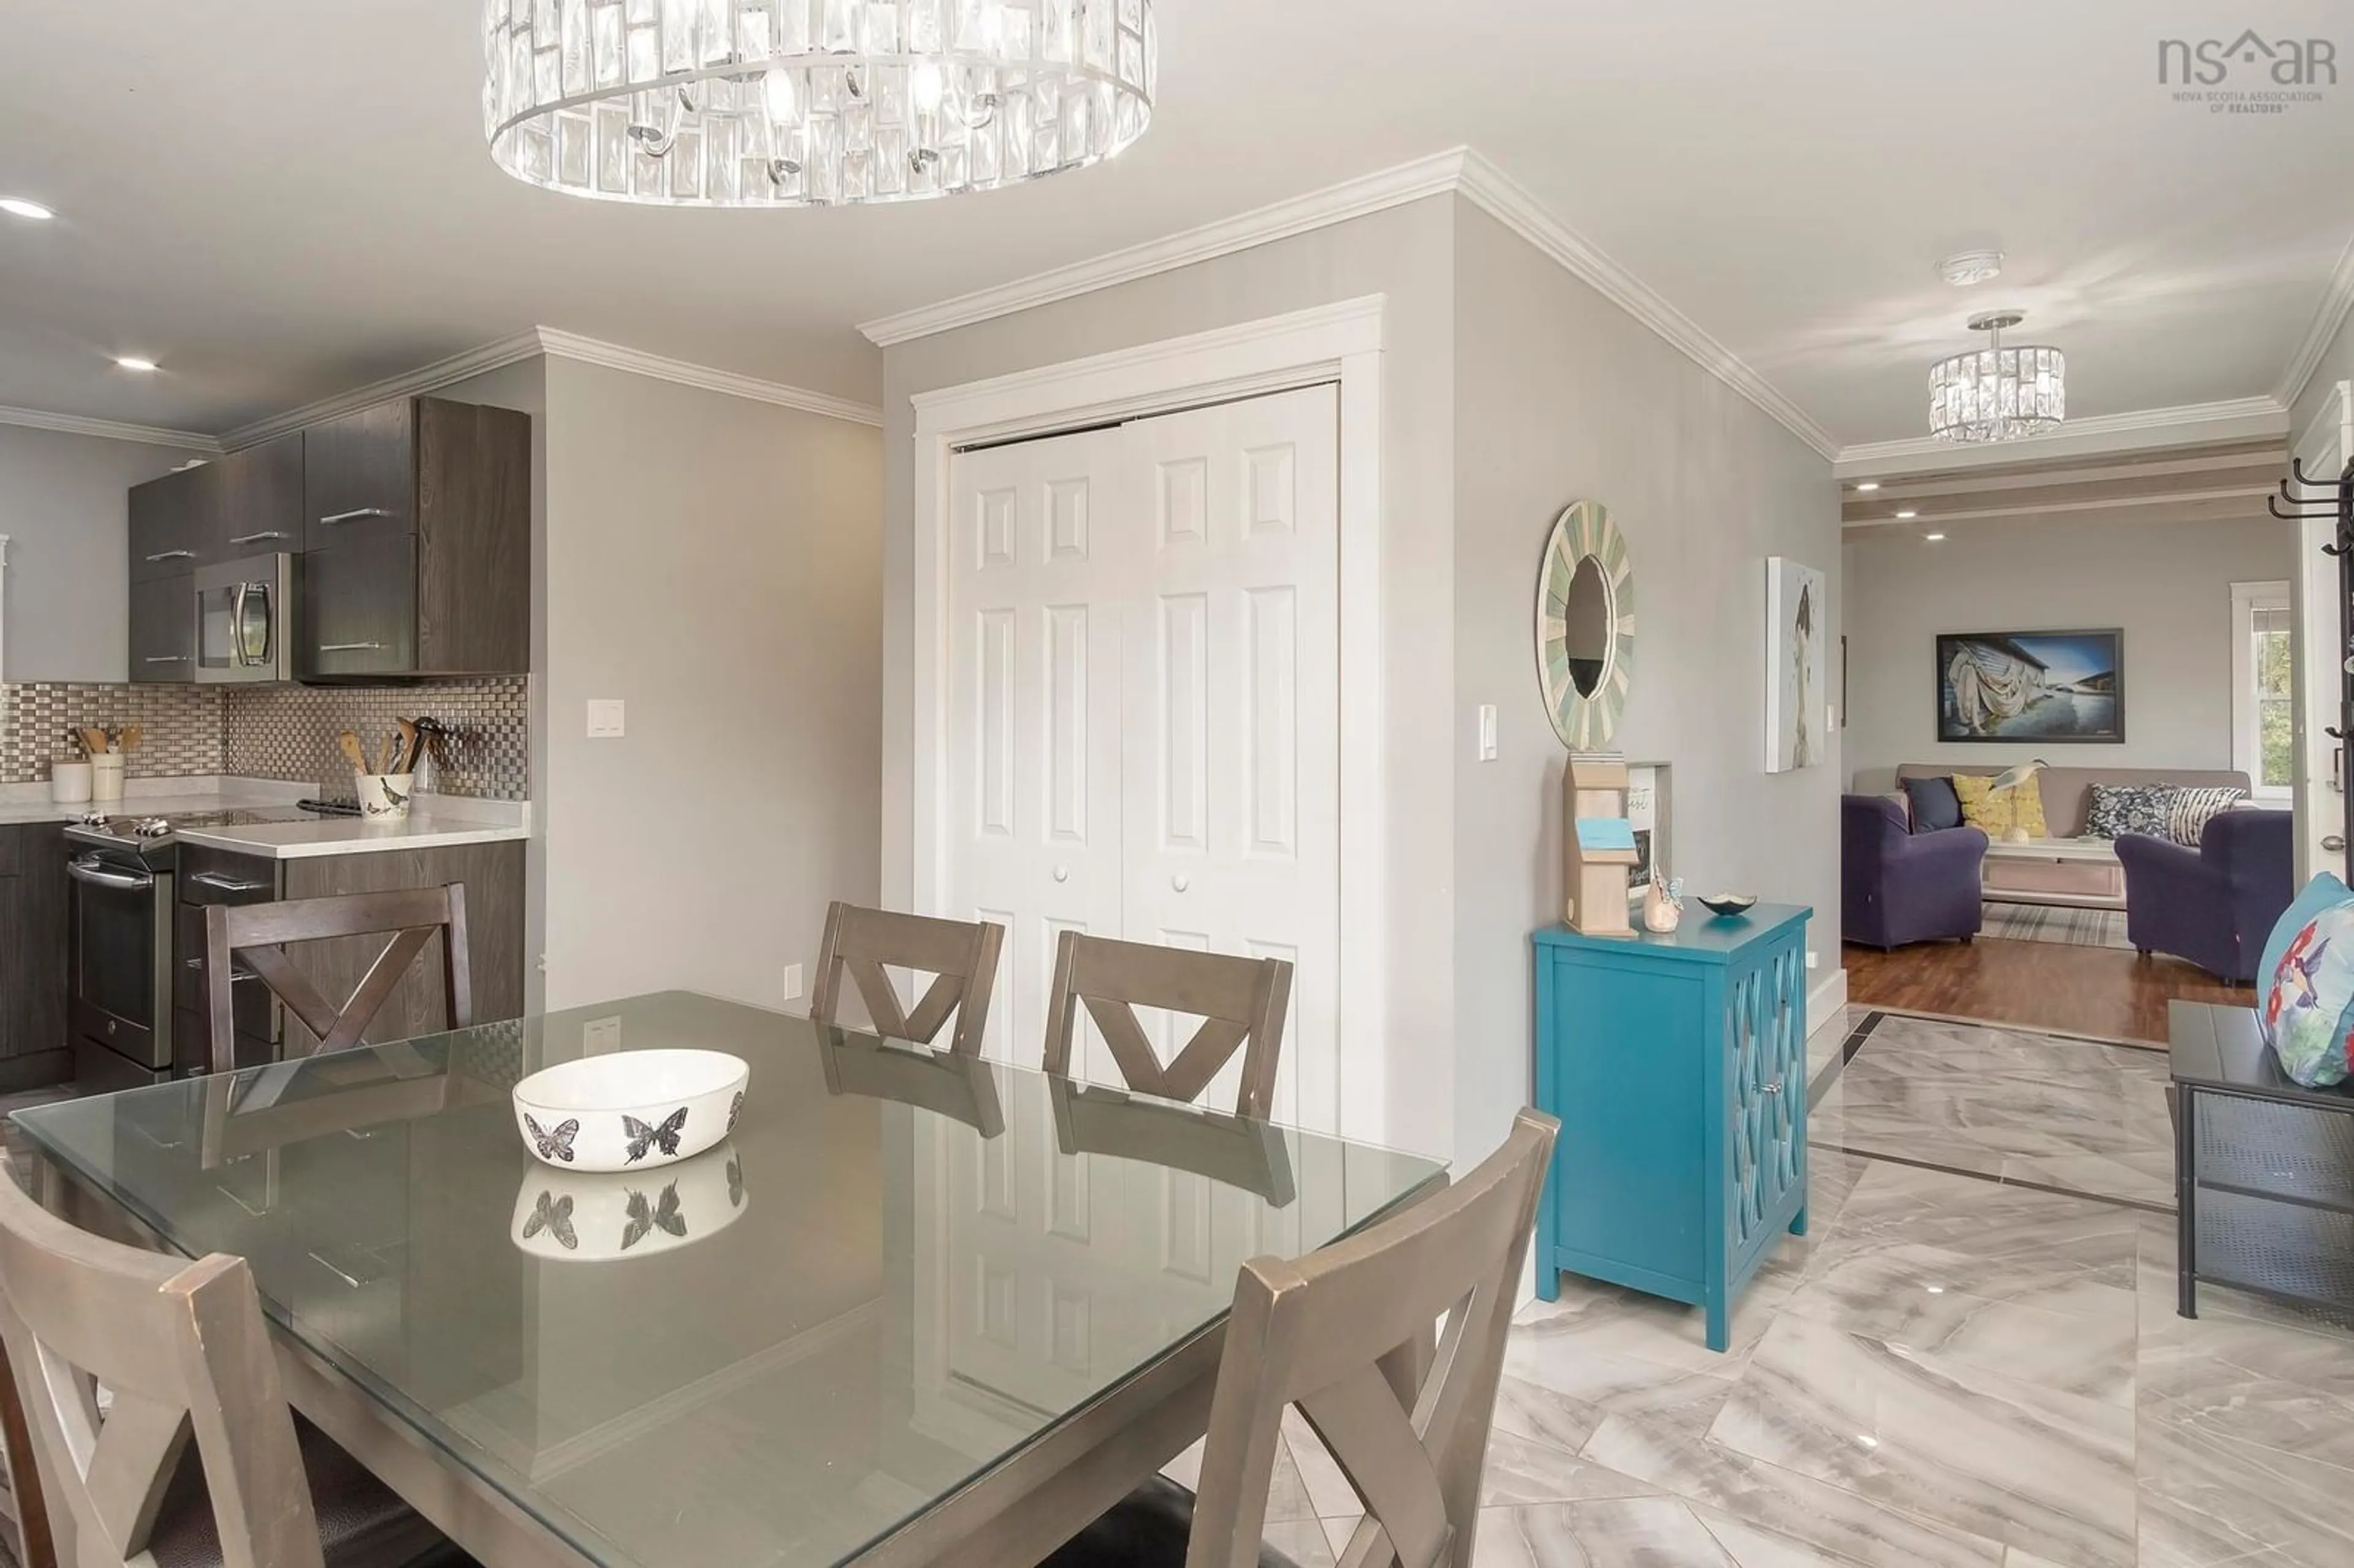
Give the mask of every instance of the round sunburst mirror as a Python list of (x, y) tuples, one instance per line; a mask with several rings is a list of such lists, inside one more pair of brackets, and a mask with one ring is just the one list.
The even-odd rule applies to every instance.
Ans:
[(1634, 609), (1630, 566), (1624, 538), (1604, 504), (1585, 500), (1570, 505), (1558, 517), (1544, 549), (1536, 599), (1536, 650), (1541, 685), (1555, 733), (1571, 750), (1587, 750), (1608, 745), (1621, 717), (1631, 678)]

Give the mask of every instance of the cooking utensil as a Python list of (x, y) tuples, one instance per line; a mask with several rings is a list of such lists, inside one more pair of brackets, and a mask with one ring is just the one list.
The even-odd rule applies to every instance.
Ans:
[(87, 753), (93, 757), (106, 753), (111, 749), (108, 735), (104, 729), (94, 726), (86, 726), (78, 732)]
[(344, 755), (352, 764), (356, 772), (366, 774), (376, 771), (370, 764), (369, 760), (355, 731), (346, 728), (338, 734), (337, 742)]
[(380, 755), (382, 766), (378, 771), (388, 776), (398, 775), (403, 772), (399, 759), (403, 742), (398, 732), (387, 734)]
[(135, 750), (141, 743), (143, 736), (143, 726), (136, 723), (123, 727), (117, 743), (117, 748), (125, 752)]
[(395, 773), (408, 774), (414, 771), (419, 750), (419, 733), (418, 724), (407, 718), (397, 718), (396, 722), (401, 733), (401, 748), (389, 770)]

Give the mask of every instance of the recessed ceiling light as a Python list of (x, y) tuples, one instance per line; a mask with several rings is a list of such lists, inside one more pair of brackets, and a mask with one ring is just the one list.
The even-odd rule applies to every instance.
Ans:
[(1905, 509), (1897, 511), (1893, 515), (1899, 520), (1911, 520), (1916, 518), (1919, 514), (1916, 509)]
[(0, 211), (20, 218), (36, 221), (47, 221), (56, 217), (53, 210), (44, 205), (26, 198), (12, 196), (0, 196)]
[(1941, 532), (1932, 532), (1923, 535), (1925, 542), (1941, 542), (1946, 538), (1946, 535)]
[(1860, 493), (1867, 493), (1875, 492), (1881, 488), (1880, 482), (1874, 481), (1864, 481), (1857, 483), (1853, 488)]
[(1939, 274), (1949, 283), (1958, 287), (1967, 287), (1988, 281), (1999, 275), (2002, 270), (2003, 253), (1993, 249), (1978, 249), (1958, 253), (1943, 260), (1938, 266)]
[(119, 367), (130, 371), (141, 373), (151, 373), (156, 371), (158, 367), (154, 361), (136, 356), (122, 356), (117, 358), (115, 362)]

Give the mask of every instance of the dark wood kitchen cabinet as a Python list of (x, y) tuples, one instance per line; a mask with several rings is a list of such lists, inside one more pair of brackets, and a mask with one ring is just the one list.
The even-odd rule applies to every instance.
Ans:
[[(187, 844), (180, 849), (177, 887), (182, 903), (175, 948), (175, 1058), (184, 1063), (208, 1061), (210, 1031), (203, 979), (203, 906), (462, 884), (466, 890), (474, 1016), (478, 1022), (519, 1017), (524, 1010), (524, 842), (512, 842), (277, 860)], [(439, 1033), (445, 1029), (440, 937), (437, 933), (412, 965), (364, 1037), (377, 1044)], [(271, 1003), (259, 980), (232, 981), (239, 1065), (310, 1053), (317, 1040), (297, 1021)], [(289, 957), (331, 1002), (346, 1000), (385, 946), (385, 938), (372, 936), (290, 946)]]
[(0, 1093), (61, 1081), (73, 1075), (67, 1028), (68, 883), (65, 872), (66, 844), (58, 824), (0, 825)]
[(217, 531), (218, 476), (214, 464), (180, 470), (133, 487), (128, 493), (129, 545), (129, 580), (133, 584), (189, 575), (203, 560), (207, 546)]
[(519, 673), (528, 669), (530, 526), (530, 417), (512, 410), (420, 397), (380, 405), (308, 428), (303, 433), (304, 577), (301, 671), (306, 681), (349, 681), (397, 675)]
[(201, 540), (199, 566), (269, 554), (298, 554), (304, 548), (304, 437), (300, 431), (238, 450), (217, 461), (208, 531)]
[(196, 644), (195, 593), (192, 575), (182, 575), (132, 583), (129, 597), (129, 679), (135, 683), (187, 683), (194, 680)]
[(196, 677), (196, 626), (193, 574), (200, 567), (255, 556), (302, 551), (303, 532), (302, 437), (299, 431), (136, 486), (129, 492), (130, 547), (128, 676), (133, 683), (191, 683)]

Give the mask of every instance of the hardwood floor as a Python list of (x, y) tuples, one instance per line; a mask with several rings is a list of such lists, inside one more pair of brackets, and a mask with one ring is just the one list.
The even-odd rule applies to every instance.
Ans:
[(2058, 1032), (2160, 1044), (2166, 1041), (2168, 1002), (2174, 998), (2254, 1006), (2253, 991), (2224, 984), (2190, 964), (2160, 955), (2146, 959), (2126, 950), (2045, 942), (1980, 938), (1968, 946), (1947, 942), (1914, 944), (1891, 953), (1849, 945), (1843, 950), (1850, 1003), (1946, 1015)]

